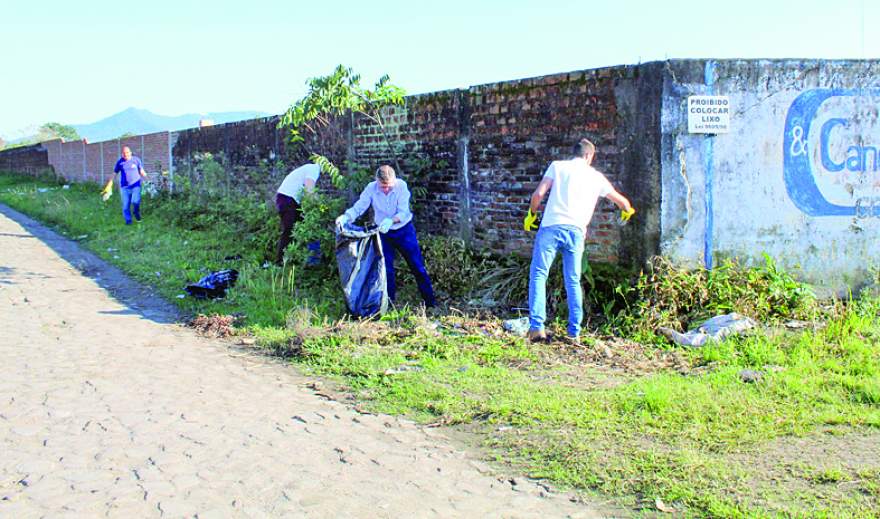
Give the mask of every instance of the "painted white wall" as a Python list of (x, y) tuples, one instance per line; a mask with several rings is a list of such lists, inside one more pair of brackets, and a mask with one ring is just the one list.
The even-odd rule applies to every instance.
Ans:
[[(715, 265), (725, 257), (736, 257), (754, 264), (762, 262), (764, 252), (824, 292), (842, 293), (858, 288), (871, 277), (870, 270), (880, 266), (880, 155), (880, 66), (880, 62), (787, 61), (762, 61), (681, 62), (678, 75), (673, 67), (665, 82), (662, 106), (662, 150), (661, 253), (683, 264), (705, 265), (705, 244), (711, 243), (711, 257)], [(729, 133), (712, 136), (687, 133), (687, 95), (729, 95), (732, 108)], [(707, 235), (707, 176), (712, 176), (712, 231)], [(689, 82), (678, 82), (677, 77), (687, 77)], [(815, 184), (816, 192), (810, 192), (810, 184)]]

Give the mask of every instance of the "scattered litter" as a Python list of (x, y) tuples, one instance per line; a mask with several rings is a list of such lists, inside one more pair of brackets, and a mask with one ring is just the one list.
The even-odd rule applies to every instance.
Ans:
[(256, 344), (256, 339), (251, 337), (243, 337), (239, 340), (239, 344), (242, 345), (251, 346)]
[(746, 369), (739, 371), (738, 375), (743, 382), (748, 383), (755, 383), (761, 381), (763, 374), (763, 372)]
[(808, 327), (811, 324), (805, 321), (795, 320), (790, 320), (782, 324), (786, 327), (793, 329), (799, 329)]
[(527, 334), (529, 327), (529, 317), (525, 316), (520, 318), (504, 320), (502, 324), (503, 329), (516, 335), (524, 336)]
[(494, 308), (498, 306), (498, 302), (494, 299), (490, 297), (482, 297), (469, 300), (467, 304), (472, 307), (477, 308), (484, 308), (489, 309)]
[(70, 189), (70, 185), (65, 184), (65, 185), (62, 186), (62, 189), (66, 190)]
[(86, 234), (84, 235), (80, 235), (75, 238), (77, 240), (82, 240), (87, 238), (89, 236)]
[(115, 248), (109, 248), (108, 247), (107, 252), (116, 252), (119, 250)]
[(238, 277), (238, 271), (232, 269), (228, 269), (210, 273), (200, 279), (197, 283), (188, 285), (184, 288), (190, 295), (198, 299), (212, 299), (225, 297), (227, 288), (233, 287)]
[(40, 193), (45, 193), (49, 191), (49, 189), (47, 188), (39, 188), (36, 190)]
[(273, 264), (268, 261), (266, 261), (262, 264), (262, 268), (265, 269), (267, 269), (271, 267), (272, 265)]
[(187, 296), (184, 294), (179, 294), (175, 297), (179, 299), (183, 299)]
[(236, 255), (231, 255), (224, 257), (224, 261), (234, 261), (241, 260), (242, 256), (239, 254), (234, 254)]
[(321, 249), (320, 241), (314, 241), (307, 244), (307, 248), (309, 252), (309, 255), (306, 261), (306, 265), (313, 266), (320, 265), (322, 260)]
[(672, 513), (676, 512), (676, 509), (672, 507), (667, 505), (658, 497), (655, 500), (655, 506), (658, 511), (666, 513)]
[(384, 371), (384, 375), (390, 375), (403, 373), (408, 372), (415, 372), (422, 371), (425, 369), (419, 366), (409, 365), (403, 365), (392, 368), (389, 368)]
[(121, 256), (115, 255), (113, 255), (113, 259), (119, 259), (120, 257)]
[(157, 271), (155, 273), (156, 277), (161, 277), (161, 272)]
[(733, 313), (716, 316), (702, 323), (699, 327), (684, 334), (668, 328), (662, 327), (657, 330), (662, 334), (679, 345), (699, 348), (711, 340), (719, 341), (728, 336), (736, 334), (752, 328), (758, 325), (751, 319), (734, 312)]
[(792, 319), (783, 323), (783, 326), (789, 329), (794, 329), (794, 330), (810, 328), (816, 330), (824, 327), (825, 323), (796, 320)]

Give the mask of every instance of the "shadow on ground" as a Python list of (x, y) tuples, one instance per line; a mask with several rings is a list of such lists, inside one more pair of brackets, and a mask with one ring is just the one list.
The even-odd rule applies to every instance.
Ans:
[[(93, 280), (101, 287), (106, 290), (118, 301), (129, 308), (125, 310), (114, 312), (139, 315), (143, 318), (158, 323), (167, 324), (179, 322), (181, 315), (177, 308), (153, 292), (149, 287), (143, 286), (130, 279), (119, 269), (86, 250), (74, 241), (60, 235), (33, 219), (0, 203), (0, 213), (19, 224), (33, 237), (41, 240), (72, 266), (85, 276)], [(10, 272), (0, 269), (0, 283), (4, 275)], [(23, 238), (31, 236), (20, 234), (15, 235)]]

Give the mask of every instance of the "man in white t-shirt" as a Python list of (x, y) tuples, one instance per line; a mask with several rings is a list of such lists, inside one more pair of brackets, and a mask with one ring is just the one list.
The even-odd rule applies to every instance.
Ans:
[(563, 274), (569, 313), (567, 331), (569, 338), (577, 344), (583, 315), (580, 278), (585, 235), (599, 197), (605, 197), (615, 203), (622, 212), (622, 218), (627, 221), (634, 211), (629, 201), (614, 189), (604, 175), (591, 166), (595, 153), (595, 146), (588, 139), (582, 139), (574, 145), (574, 159), (552, 162), (531, 197), (529, 210), (524, 222), (525, 231), (534, 230), (535, 221), (543, 199), (549, 193), (543, 217), (535, 240), (530, 270), (529, 297), (530, 324), (528, 336), (532, 341), (546, 340), (544, 325), (546, 318), (546, 281), (557, 252), (561, 252), (563, 260)]
[(282, 182), (276, 193), (276, 205), (281, 221), (281, 234), (278, 241), (276, 257), (276, 262), (282, 264), (284, 252), (291, 240), (291, 233), (296, 222), (302, 219), (300, 207), (303, 192), (314, 190), (320, 174), (320, 167), (316, 164), (306, 164), (291, 171)]

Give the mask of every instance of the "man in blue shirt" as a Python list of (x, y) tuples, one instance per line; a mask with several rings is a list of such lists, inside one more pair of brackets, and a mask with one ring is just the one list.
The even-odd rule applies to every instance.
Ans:
[(396, 251), (401, 253), (415, 277), (422, 297), (427, 307), (435, 306), (436, 302), (430, 278), (426, 270), (412, 221), (413, 216), (409, 204), (411, 195), (405, 181), (396, 178), (394, 170), (389, 165), (383, 165), (376, 170), (376, 180), (367, 185), (354, 205), (336, 219), (336, 225), (340, 227), (354, 221), (372, 206), (374, 222), (379, 228), (385, 262), (388, 296), (393, 301), (396, 295), (394, 260)]
[[(122, 149), (122, 156), (117, 162), (114, 168), (114, 174), (120, 174), (120, 191), (123, 217), (127, 226), (132, 224), (132, 213), (137, 221), (141, 220), (140, 210), (141, 190), (141, 179), (148, 180), (141, 159), (133, 155), (129, 147), (125, 145)], [(108, 191), (114, 179), (112, 177), (104, 188)]]

